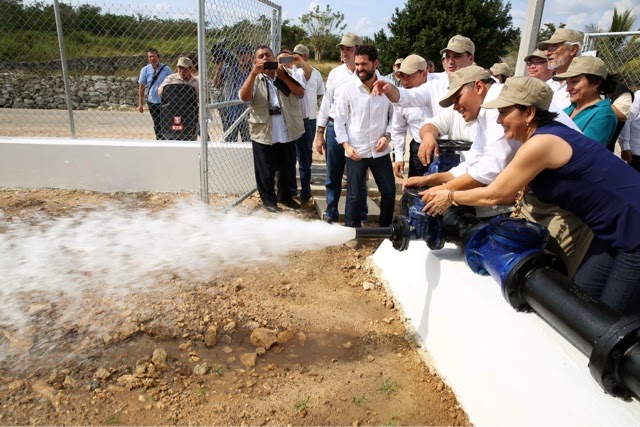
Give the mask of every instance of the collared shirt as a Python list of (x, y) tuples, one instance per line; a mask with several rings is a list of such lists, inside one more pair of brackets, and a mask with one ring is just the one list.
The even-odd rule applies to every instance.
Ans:
[[(373, 96), (366, 85), (358, 79), (354, 79), (348, 84), (342, 87), (339, 95), (335, 102), (334, 126), (338, 143), (348, 142), (362, 158), (382, 157), (390, 152), (390, 145), (382, 152), (377, 152), (376, 147), (379, 140), (386, 132), (390, 132), (393, 112), (393, 106), (386, 96)], [(384, 79), (382, 76), (377, 78)]]
[(312, 71), (310, 79), (306, 81), (307, 86), (305, 90), (305, 95), (304, 99), (306, 103), (308, 116), (309, 120), (315, 120), (318, 114), (318, 97), (325, 94), (325, 88), (321, 73), (316, 68), (312, 67)]
[(585, 108), (572, 117), (571, 116), (575, 109), (576, 103), (571, 103), (569, 107), (565, 108), (564, 112), (573, 119), (577, 126), (581, 129), (583, 134), (591, 138), (604, 145), (608, 144), (614, 134), (618, 121), (617, 117), (611, 107), (611, 99), (603, 99), (596, 103)]
[(152, 87), (150, 86), (154, 76), (154, 70), (152, 65), (150, 64), (142, 68), (139, 76), (138, 83), (144, 85), (148, 91), (147, 101), (153, 103), (161, 103), (161, 99), (158, 93), (158, 89), (166, 77), (173, 73), (172, 72), (171, 68), (165, 64), (159, 63), (157, 70), (161, 70), (159, 73), (157, 78)]
[(449, 83), (448, 78), (442, 78), (436, 80), (428, 81), (416, 88), (406, 89), (402, 88), (398, 88), (400, 97), (396, 105), (403, 107), (420, 107), (426, 109), (426, 113), (429, 117), (433, 117), (441, 112), (444, 109), (439, 105), (439, 101), (447, 94)]
[(300, 98), (300, 105), (301, 113), (303, 118), (308, 118), (308, 110), (306, 101), (304, 97), (306, 96), (306, 88), (307, 82), (304, 76), (304, 70), (301, 68), (297, 68), (295, 67), (287, 71), (305, 90), (305, 94), (301, 100)]
[(317, 116), (317, 126), (325, 127), (330, 117), (334, 118), (334, 105), (335, 91), (347, 82), (353, 79), (359, 80), (356, 74), (348, 68), (346, 64), (343, 64), (330, 71), (327, 80), (326, 91), (322, 101), (320, 109)]
[(165, 86), (173, 84), (184, 84), (189, 85), (193, 87), (198, 91), (198, 78), (193, 76), (188, 80), (183, 80), (179, 73), (173, 73), (165, 78), (161, 85), (159, 86), (158, 90), (158, 94), (161, 96)]
[(426, 122), (428, 117), (424, 109), (417, 107), (406, 107), (394, 106), (393, 116), (391, 130), (391, 139), (393, 142), (394, 152), (396, 161), (402, 161), (404, 157), (407, 131), (409, 132), (413, 140), (419, 143), (421, 142), (419, 134), (421, 128)]
[(635, 93), (635, 98), (630, 110), (628, 118), (620, 133), (619, 138), (622, 150), (631, 150), (633, 155), (640, 156), (640, 90)]

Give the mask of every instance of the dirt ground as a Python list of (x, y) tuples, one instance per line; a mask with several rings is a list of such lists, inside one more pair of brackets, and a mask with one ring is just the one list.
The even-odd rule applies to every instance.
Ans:
[[(42, 294), (25, 296), (24, 303), (29, 319), (23, 332), (0, 323), (0, 352), (13, 356), (0, 358), (0, 425), (443, 425), (469, 425), (469, 421), (448, 387), (425, 365), (415, 344), (410, 343), (398, 309), (385, 291), (367, 258), (375, 250), (377, 241), (355, 248), (345, 245), (290, 254), (288, 267), (263, 262), (246, 268), (228, 268), (213, 281), (196, 283), (177, 276), (156, 285), (152, 292), (130, 294), (127, 309), (99, 295), (83, 295), (83, 308), (72, 322), (57, 322), (66, 307), (64, 301)], [(0, 205), (6, 221), (22, 220), (36, 224), (44, 218), (65, 218), (80, 210), (99, 209), (107, 203), (125, 210), (147, 209), (160, 210), (194, 194), (139, 193), (131, 195), (59, 190), (0, 190)], [(260, 208), (254, 195), (235, 209), (249, 215)], [(55, 326), (56, 346), (49, 348), (36, 345)], [(315, 211), (287, 211), (300, 218), (317, 221)], [(107, 328), (100, 333), (91, 333), (99, 323)]]

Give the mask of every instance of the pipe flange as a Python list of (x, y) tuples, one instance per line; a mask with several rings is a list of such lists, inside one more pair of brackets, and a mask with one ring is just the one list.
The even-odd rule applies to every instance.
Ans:
[(635, 316), (631, 317), (625, 317), (621, 319), (609, 328), (598, 340), (594, 345), (589, 361), (589, 368), (592, 376), (598, 383), (608, 394), (627, 400), (631, 399), (631, 393), (620, 378), (618, 374), (618, 366), (626, 350), (632, 345), (636, 343), (640, 340), (640, 316)]
[(531, 308), (524, 298), (521, 293), (521, 286), (524, 282), (528, 273), (535, 269), (549, 267), (554, 269), (562, 274), (567, 275), (567, 270), (565, 264), (557, 255), (545, 250), (545, 251), (532, 254), (526, 256), (516, 263), (507, 276), (502, 289), (503, 295), (509, 304), (517, 311), (531, 311)]

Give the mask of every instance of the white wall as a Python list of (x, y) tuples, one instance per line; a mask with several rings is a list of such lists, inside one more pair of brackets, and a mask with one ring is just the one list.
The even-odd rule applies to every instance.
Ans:
[[(77, 140), (46, 138), (6, 138), (0, 138), (0, 187), (81, 189), (106, 192), (167, 191), (200, 191), (199, 142), (98, 140)], [(213, 143), (210, 149), (210, 182), (210, 192), (241, 194), (256, 186), (251, 174), (242, 173), (237, 176), (229, 176), (228, 171), (237, 168), (253, 170), (251, 144), (239, 143)], [(224, 163), (224, 168), (214, 167)]]
[(569, 425), (596, 426), (640, 425), (640, 401), (627, 402), (606, 395), (589, 373), (587, 358), (534, 313), (517, 313), (503, 298), (499, 286), (491, 277), (475, 275), (466, 265), (460, 249), (449, 243), (440, 251), (430, 251), (423, 241), (412, 241), (407, 251), (399, 252), (386, 239), (372, 257), (392, 293), (399, 303), (410, 327), (414, 328), (424, 344), (429, 359), (443, 378), (452, 388), (473, 424), (480, 426), (565, 426)]

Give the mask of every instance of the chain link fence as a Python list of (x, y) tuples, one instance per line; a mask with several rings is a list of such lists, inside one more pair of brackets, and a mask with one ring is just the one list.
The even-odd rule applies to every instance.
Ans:
[(598, 56), (604, 61), (610, 73), (620, 75), (626, 85), (634, 92), (640, 89), (640, 32), (621, 32), (619, 33), (589, 33), (585, 34), (583, 51), (596, 51)]
[[(257, 46), (266, 45), (277, 51), (280, 45), (281, 7), (267, 0), (200, 0), (197, 10), (180, 6), (144, 7), (133, 4), (95, 6), (78, 1), (28, 2), (17, 0), (0, 0), (0, 136), (25, 137), (37, 136), (79, 138), (200, 140), (204, 142), (203, 153), (208, 160), (203, 165), (203, 199), (207, 199), (209, 191), (225, 193), (229, 182), (250, 182), (245, 191), (250, 192), (255, 186), (246, 106), (239, 101), (237, 93), (252, 66), (253, 52)], [(157, 50), (160, 66), (151, 69), (143, 92), (139, 93), (139, 78)], [(188, 75), (199, 77), (206, 99), (207, 113), (205, 119), (198, 116), (199, 84)], [(156, 120), (150, 114), (148, 100), (158, 104)], [(202, 20), (203, 46), (199, 48), (198, 20)], [(223, 150), (222, 161), (214, 160), (216, 151)], [(166, 66), (154, 81), (154, 74), (162, 65)], [(155, 97), (155, 91), (161, 87), (162, 96)], [(206, 62), (198, 59), (199, 51)]]

